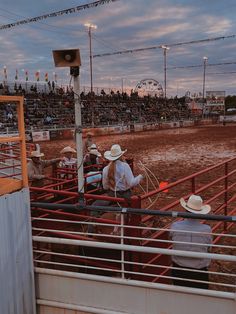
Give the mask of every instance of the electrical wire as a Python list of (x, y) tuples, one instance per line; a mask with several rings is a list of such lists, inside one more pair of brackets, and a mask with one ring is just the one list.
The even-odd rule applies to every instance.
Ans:
[[(201, 69), (204, 65), (202, 64), (200, 65), (196, 65), (180, 66), (172, 67), (168, 67), (167, 70), (178, 69), (194, 68), (198, 68), (201, 67)], [(208, 62), (207, 67), (217, 66), (226, 65), (235, 65), (236, 63), (234, 60), (233, 62), (229, 62), (215, 63), (209, 63)]]
[(215, 41), (232, 38), (235, 38), (236, 36), (235, 34), (231, 35), (225, 36), (210, 38), (202, 39), (176, 43), (170, 44), (163, 44), (155, 46), (143, 48), (133, 49), (119, 51), (112, 53), (107, 53), (97, 54), (93, 56), (93, 58), (100, 57), (108, 56), (125, 54), (130, 53), (134, 53), (152, 50), (159, 49), (163, 49), (163, 46), (171, 47), (184, 46), (182, 45), (196, 44), (210, 42)]

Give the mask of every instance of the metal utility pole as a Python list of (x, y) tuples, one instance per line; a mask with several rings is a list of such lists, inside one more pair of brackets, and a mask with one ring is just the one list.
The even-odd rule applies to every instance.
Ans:
[(203, 90), (202, 95), (203, 93), (203, 99), (205, 99), (205, 85), (206, 71), (206, 67), (208, 59), (208, 57), (204, 56), (203, 59)]
[(93, 91), (93, 63), (92, 46), (92, 29), (97, 29), (97, 26), (93, 24), (89, 23), (83, 24), (88, 28), (89, 42), (89, 46), (90, 62), (90, 89), (92, 93)]
[(171, 49), (170, 48), (164, 45), (160, 47), (163, 49), (164, 61), (164, 94), (165, 104), (167, 104), (167, 92), (166, 94), (167, 86), (167, 50)]

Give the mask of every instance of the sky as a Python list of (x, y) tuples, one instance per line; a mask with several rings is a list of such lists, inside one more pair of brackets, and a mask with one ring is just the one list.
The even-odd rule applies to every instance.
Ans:
[[(19, 81), (25, 82), (25, 72), (28, 71), (29, 81), (35, 81), (35, 72), (40, 71), (40, 81), (44, 81), (46, 72), (50, 81), (55, 80), (55, 72), (58, 84), (71, 84), (72, 80), (69, 73), (69, 68), (61, 68), (55, 67), (52, 55), (52, 50), (68, 49), (80, 49), (81, 60), (80, 77), (81, 91), (85, 86), (89, 88), (91, 83), (90, 70), (89, 35), (85, 23), (91, 23), (96, 25), (98, 29), (92, 29), (93, 79), (94, 91), (98, 87), (117, 89), (134, 89), (144, 80), (156, 80), (164, 89), (164, 50), (160, 48), (149, 50), (145, 48), (171, 45), (166, 55), (166, 87), (167, 97), (176, 96), (182, 96), (189, 90), (191, 94), (203, 92), (204, 68), (204, 57), (208, 58), (205, 69), (205, 91), (225, 91), (227, 95), (236, 95), (236, 35), (236, 20), (235, 16), (236, 8), (236, 0), (160, 0), (118, 0), (68, 14), (60, 15), (35, 22), (20, 25), (0, 30), (0, 81), (4, 81), (4, 67), (7, 74), (7, 81), (14, 82), (17, 70)], [(8, 0), (0, 3), (0, 26), (94, 2), (95, 0), (86, 1), (64, 0), (42, 0), (38, 1), (24, 0)], [(209, 41), (179, 45), (184, 42), (200, 41), (205, 39)], [(134, 50), (141, 49), (141, 51), (130, 53), (124, 53), (125, 50)], [(212, 40), (219, 37), (229, 37), (233, 37), (217, 40)], [(109, 56), (95, 56), (110, 52)], [(112, 54), (118, 51), (122, 54)], [(146, 85), (141, 85), (144, 90)]]

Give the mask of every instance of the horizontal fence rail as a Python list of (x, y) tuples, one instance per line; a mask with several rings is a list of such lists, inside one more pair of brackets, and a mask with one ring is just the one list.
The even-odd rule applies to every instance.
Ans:
[[(98, 276), (102, 276), (163, 284), (172, 285), (174, 279), (172, 271), (178, 269), (171, 261), (172, 256), (180, 256), (193, 259), (206, 259), (210, 261), (210, 266), (208, 270), (209, 278), (209, 290), (224, 291), (231, 293), (236, 291), (236, 277), (235, 264), (236, 238), (235, 233), (225, 233), (213, 231), (209, 234), (213, 240), (209, 247), (212, 251), (204, 253), (198, 251), (202, 243), (191, 243), (196, 248), (190, 251), (172, 249), (173, 244), (189, 245), (189, 242), (180, 242), (171, 240), (169, 236), (170, 232), (169, 228), (150, 227), (142, 225), (127, 225), (127, 219), (129, 215), (143, 215), (144, 210), (125, 208), (109, 208), (110, 212), (106, 212), (94, 206), (88, 206), (87, 210), (95, 210), (102, 212), (97, 217), (79, 214), (80, 218), (73, 220), (63, 217), (56, 211), (55, 216), (46, 212), (44, 217), (32, 217), (34, 249), (34, 260), (36, 268), (43, 268), (87, 274)], [(158, 217), (159, 214), (172, 218), (172, 220), (187, 218), (202, 219), (202, 215), (197, 215), (189, 213), (163, 212), (154, 211), (153, 216)], [(212, 227), (220, 221), (232, 222), (235, 226), (236, 216), (205, 215), (204, 219), (208, 218)], [(204, 284), (204, 280), (196, 278), (184, 280)], [(41, 207), (52, 208), (55, 204), (41, 204)], [(188, 233), (202, 236), (202, 233), (192, 231)], [(159, 233), (160, 237), (152, 238), (153, 233)], [(37, 207), (40, 203), (32, 204)], [(114, 215), (111, 220), (110, 214)], [(189, 272), (197, 271), (193, 269)], [(200, 274), (205, 272), (200, 270)], [(73, 208), (76, 206), (68, 205)]]

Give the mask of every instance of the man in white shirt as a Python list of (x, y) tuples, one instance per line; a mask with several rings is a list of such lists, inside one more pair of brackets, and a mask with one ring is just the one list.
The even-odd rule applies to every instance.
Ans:
[[(209, 225), (203, 224), (197, 219), (185, 219), (183, 220), (174, 222), (170, 228), (170, 236), (173, 242), (173, 249), (176, 250), (190, 251), (204, 253), (208, 252), (212, 243), (211, 228)], [(172, 276), (174, 277), (173, 281), (174, 285), (185, 286), (197, 288), (208, 289), (208, 268), (210, 263), (210, 259), (202, 258), (194, 258), (172, 255)], [(200, 214), (208, 214), (212, 208), (208, 205), (204, 205), (201, 197), (197, 195), (191, 195), (186, 203), (182, 197), (180, 201), (181, 206), (191, 213)], [(191, 280), (197, 280), (196, 282)], [(190, 279), (186, 280), (183, 279)], [(205, 282), (198, 282), (203, 281)]]

